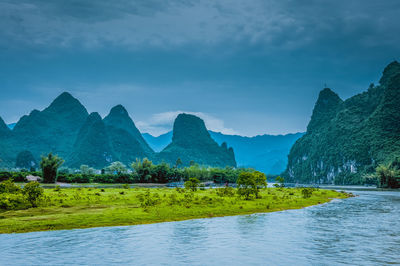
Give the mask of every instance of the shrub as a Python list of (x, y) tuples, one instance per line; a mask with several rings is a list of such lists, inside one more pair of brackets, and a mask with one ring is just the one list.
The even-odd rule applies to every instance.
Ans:
[(303, 196), (303, 198), (310, 198), (315, 190), (314, 188), (303, 188), (301, 191), (301, 192)]
[(37, 204), (40, 199), (43, 195), (44, 191), (43, 188), (40, 187), (39, 183), (35, 181), (36, 182), (30, 182), (24, 186), (23, 191), (23, 193), (28, 201), (32, 206), (33, 207), (37, 207)]
[[(91, 181), (91, 177), (90, 175), (82, 174), (70, 174), (72, 175), (68, 175), (67, 180), (68, 183), (90, 183)], [(59, 178), (56, 179), (59, 180)]]
[(168, 198), (168, 204), (172, 206), (173, 205), (175, 205), (180, 202), (178, 200), (176, 194), (170, 194)]
[(235, 191), (234, 190), (232, 187), (225, 187), (223, 188), (217, 188), (216, 190), (216, 194), (221, 197), (226, 197), (224, 196), (231, 197), (235, 195)]
[(27, 172), (15, 172), (13, 173), (12, 174), (12, 178), (14, 181), (15, 182), (25, 182), (26, 180), (26, 176), (30, 174)]
[(126, 174), (121, 173), (116, 176), (114, 184), (115, 183), (133, 183), (134, 181), (134, 179), (132, 175)]
[(158, 193), (154, 193), (154, 195), (151, 194), (149, 190), (148, 190), (144, 193), (142, 193), (137, 196), (141, 204), (141, 207), (146, 208), (152, 206), (154, 206), (160, 203), (161, 199)]
[(10, 193), (12, 194), (21, 192), (21, 188), (14, 183), (11, 179), (9, 179), (0, 183), (0, 194), (3, 193)]
[(9, 172), (0, 172), (0, 181), (4, 181), (12, 178), (12, 174)]
[(194, 192), (197, 191), (198, 188), (200, 184), (200, 181), (196, 178), (190, 178), (189, 181), (187, 181), (184, 183), (185, 189), (190, 190)]
[(26, 209), (30, 206), (23, 194), (19, 193), (14, 194), (2, 193), (4, 194), (0, 194), (0, 209), (7, 210), (11, 210)]

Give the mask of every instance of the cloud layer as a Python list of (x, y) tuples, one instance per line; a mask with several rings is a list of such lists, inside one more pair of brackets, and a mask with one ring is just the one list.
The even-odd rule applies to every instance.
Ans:
[(244, 43), (251, 45), (265, 45), (270, 48), (291, 49), (312, 45), (317, 42), (344, 41), (343, 45), (348, 45), (350, 40), (366, 47), (386, 44), (391, 45), (398, 43), (400, 37), (395, 37), (400, 27), (399, 23), (393, 23), (398, 20), (399, 1), (395, 0), (376, 1), (372, 0), (346, 0), (328, 1), (306, 0), (302, 1), (290, 0), (215, 0), (143, 0), (129, 1), (125, 0), (103, 1), (76, 0), (68, 1), (22, 0), (23, 1), (1, 0), (0, 5), (0, 39), (3, 45), (14, 43), (22, 43), (28, 45), (59, 47), (74, 47), (78, 46), (90, 48), (97, 47), (118, 46), (130, 47), (132, 49), (148, 45), (166, 48), (190, 44), (215, 45), (230, 42), (239, 44)]
[(142, 130), (157, 134), (170, 130), (176, 110), (191, 110), (203, 118), (210, 129), (230, 134), (237, 132), (244, 135), (273, 134), (304, 131), (319, 91), (326, 84), (345, 98), (365, 90), (371, 82), (377, 81), (384, 66), (400, 56), (399, 0), (132, 0), (68, 0), (0, 0), (0, 115), (8, 122), (13, 122), (34, 108), (43, 108), (62, 91), (69, 91), (79, 98), (89, 110), (106, 115), (114, 104), (123, 104), (138, 123)]

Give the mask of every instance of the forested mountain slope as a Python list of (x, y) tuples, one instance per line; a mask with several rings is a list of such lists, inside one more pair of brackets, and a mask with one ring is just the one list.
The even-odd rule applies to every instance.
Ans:
[(390, 161), (400, 155), (400, 64), (396, 61), (389, 64), (384, 70), (378, 86), (371, 85), (367, 91), (342, 101), (337, 94), (327, 88), (321, 91), (313, 111), (312, 116), (305, 135), (295, 142), (289, 154), (287, 168), (284, 175), (288, 181), (307, 183), (321, 183), (354, 184), (361, 183), (364, 174), (373, 172), (378, 164)]

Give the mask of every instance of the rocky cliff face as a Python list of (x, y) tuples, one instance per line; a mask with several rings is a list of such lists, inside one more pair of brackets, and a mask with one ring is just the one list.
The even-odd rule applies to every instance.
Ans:
[(392, 159), (400, 154), (400, 66), (399, 62), (393, 62), (386, 67), (380, 80), (380, 85), (376, 86), (371, 85), (367, 91), (343, 101), (331, 90), (325, 89), (321, 92), (314, 108), (311, 120), (307, 128), (307, 133), (294, 144), (288, 157), (288, 165), (284, 175), (289, 181), (311, 183), (357, 184), (361, 182), (363, 174), (372, 172), (378, 164)]
[(162, 151), (157, 156), (157, 161), (165, 161), (173, 165), (179, 157), (182, 161), (183, 165), (189, 165), (191, 161), (203, 165), (218, 166), (222, 167), (229, 166), (236, 166), (236, 164), (233, 149), (227, 147), (226, 143), (222, 143), (220, 147), (211, 137), (207, 130), (203, 120), (193, 115), (185, 114), (179, 114), (174, 123), (172, 142)]

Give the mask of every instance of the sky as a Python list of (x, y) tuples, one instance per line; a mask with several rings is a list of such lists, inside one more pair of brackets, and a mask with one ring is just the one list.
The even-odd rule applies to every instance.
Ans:
[(90, 112), (96, 111), (105, 116), (114, 105), (123, 104), (141, 131), (157, 135), (171, 130), (174, 119), (179, 112), (193, 113), (204, 119), (208, 128), (225, 133), (252, 136), (260, 134), (283, 134), (305, 131), (320, 90), (328, 85), (344, 99), (367, 89), (370, 83), (377, 83), (384, 67), (394, 60), (400, 60), (400, 1), (396, 0), (197, 0), (129, 0), (98, 1), (80, 0), (60, 1), (32, 0), (0, 0), (0, 116), (8, 123), (16, 122), (23, 115), (34, 109), (42, 110), (63, 91), (67, 91), (80, 100)]

